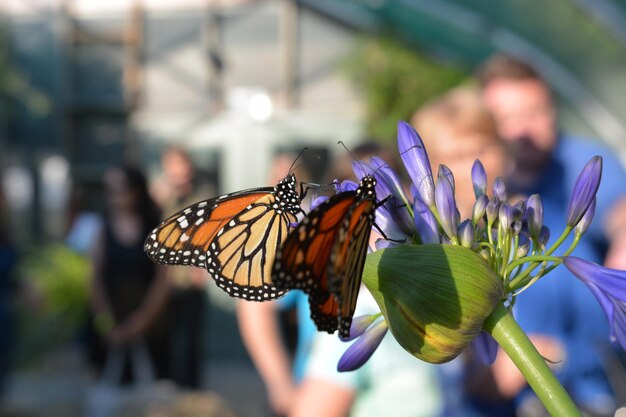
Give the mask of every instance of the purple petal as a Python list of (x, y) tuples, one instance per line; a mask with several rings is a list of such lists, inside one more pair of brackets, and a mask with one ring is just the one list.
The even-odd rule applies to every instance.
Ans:
[(367, 329), (381, 314), (373, 314), (371, 315), (366, 315), (360, 316), (353, 318), (350, 329), (349, 337), (345, 338), (340, 336), (341, 341), (350, 341), (356, 338), (361, 336)]
[(440, 244), (440, 239), (439, 230), (437, 221), (430, 209), (418, 198), (416, 198), (413, 205), (415, 225), (421, 240), (422, 244)]
[(599, 302), (603, 310), (607, 317), (610, 327), (609, 340), (613, 343), (618, 342), (625, 351), (626, 349), (626, 303), (620, 302), (611, 298), (595, 285), (586, 281), (587, 286)]
[(455, 192), (455, 181), (453, 173), (450, 169), (450, 168), (445, 165), (442, 164), (439, 166), (438, 177), (443, 176), (445, 176), (449, 181), (452, 187), (453, 192)]
[(495, 198), (491, 200), (487, 204), (486, 208), (486, 212), (488, 223), (493, 223), (497, 217), (499, 208), (499, 201)]
[(486, 208), (489, 202), (488, 198), (485, 194), (481, 194), (476, 200), (473, 207), (472, 216), (472, 220), (474, 224), (477, 224), (484, 215), (486, 211)]
[(459, 225), (458, 231), (459, 241), (462, 246), (469, 248), (471, 248), (474, 240), (474, 226), (470, 220), (466, 220)]
[(397, 246), (399, 245), (399, 243), (384, 239), (380, 238), (382, 239), (377, 239), (374, 244), (376, 250), (381, 250)]
[(381, 320), (367, 329), (365, 333), (350, 346), (341, 357), (337, 366), (337, 371), (342, 372), (351, 371), (359, 368), (370, 358), (374, 351), (378, 348), (388, 329), (387, 323), (383, 320)]
[(456, 237), (458, 224), (457, 213), (457, 209), (453, 191), (450, 183), (446, 177), (442, 176), (438, 181), (435, 190), (436, 207), (438, 212), (441, 225), (448, 237), (452, 238)]
[(498, 217), (500, 224), (505, 231), (508, 231), (512, 224), (513, 220), (513, 212), (511, 206), (505, 202), (500, 205)]
[(525, 233), (520, 233), (519, 238), (517, 250), (515, 255), (516, 259), (518, 259), (527, 255), (530, 249), (530, 240)]
[(576, 277), (585, 283), (592, 283), (611, 298), (622, 302), (626, 302), (626, 271), (607, 268), (579, 258), (570, 256), (564, 258), (563, 263)]
[(528, 199), (526, 205), (526, 214), (527, 222), (530, 234), (532, 238), (536, 240), (538, 238), (541, 231), (541, 227), (543, 226), (543, 206), (541, 198), (538, 194), (532, 194)]
[(397, 223), (394, 216), (388, 211), (388, 207), (386, 205), (380, 207), (376, 210), (375, 219), (376, 224), (384, 233), (389, 239), (398, 240), (402, 240), (407, 238), (407, 236), (402, 229)]
[(310, 210), (313, 210), (325, 201), (329, 199), (329, 197), (327, 196), (317, 196), (311, 203)]
[(488, 365), (492, 364), (495, 360), (497, 355), (498, 349), (498, 345), (496, 341), (489, 334), (484, 331), (481, 331), (476, 338), (472, 341), (472, 345), (477, 355), (480, 359), (483, 364)]
[(435, 188), (430, 164), (426, 150), (421, 139), (415, 130), (406, 122), (400, 121), (398, 124), (398, 148), (406, 169), (410, 177), (418, 192), (419, 197), (430, 207), (434, 206), (435, 202)]
[(335, 184), (336, 190), (339, 194), (341, 192), (352, 191), (356, 190), (358, 188), (358, 184), (356, 182), (349, 180), (345, 180), (341, 182), (335, 180)]
[(602, 171), (602, 158), (599, 156), (595, 156), (584, 166), (575, 183), (568, 207), (567, 220), (566, 224), (572, 227), (577, 225), (591, 204), (597, 192), (600, 183)]
[(501, 202), (505, 202), (507, 198), (506, 193), (506, 188), (503, 179), (499, 177), (495, 179), (493, 186), (493, 192), (494, 198)]
[(585, 233), (589, 227), (593, 219), (595, 213), (596, 205), (596, 199), (594, 198), (591, 204), (575, 228), (575, 233), (581, 235)]
[(374, 156), (369, 163), (358, 161), (353, 161), (353, 170), (356, 176), (361, 178), (368, 174), (374, 176), (376, 180), (376, 196), (379, 201), (391, 195), (392, 197), (384, 205), (394, 221), (406, 235), (411, 236), (415, 234), (411, 213), (407, 208), (408, 199), (405, 193), (398, 177), (391, 167), (380, 158)]
[(476, 159), (472, 167), (471, 174), (474, 192), (477, 199), (482, 196), (486, 194), (487, 186), (487, 176), (484, 168), (480, 160)]
[(540, 247), (545, 247), (547, 244), (549, 240), (550, 236), (550, 230), (546, 225), (542, 226), (538, 237), (538, 243)]

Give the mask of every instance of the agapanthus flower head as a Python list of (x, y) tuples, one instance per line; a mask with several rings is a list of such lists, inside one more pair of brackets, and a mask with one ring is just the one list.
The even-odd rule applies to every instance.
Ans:
[(487, 188), (487, 176), (484, 168), (481, 162), (477, 159), (472, 166), (471, 175), (475, 196), (477, 199), (486, 194)]
[(575, 228), (575, 232), (577, 235), (581, 235), (585, 233), (589, 227), (592, 221), (595, 214), (596, 204), (596, 199), (594, 198), (591, 204), (581, 219), (578, 223)]
[(438, 177), (444, 176), (447, 178), (451, 185), (453, 193), (455, 192), (455, 179), (453, 174), (449, 167), (447, 167), (447, 166), (443, 164), (439, 166)]
[(471, 221), (468, 219), (461, 223), (458, 229), (458, 233), (459, 243), (463, 246), (467, 248), (471, 248), (473, 244), (474, 238), (474, 226)]
[(496, 341), (487, 332), (481, 331), (478, 335), (472, 342), (472, 346), (475, 352), (483, 364), (488, 365), (492, 364), (495, 360), (497, 355), (498, 349), (498, 345)]
[(431, 211), (421, 199), (416, 198), (413, 205), (414, 217), (415, 226), (421, 241), (424, 244), (436, 244), (441, 243), (441, 240), (439, 232), (439, 226), (436, 219)]
[(336, 369), (340, 372), (352, 371), (359, 368), (368, 360), (380, 344), (387, 332), (388, 328), (387, 324), (384, 320), (380, 320), (368, 328), (344, 353), (340, 359)]
[[(474, 163), (471, 174), (476, 199), (471, 218), (462, 221), (455, 199), (455, 181), (453, 172), (444, 164), (439, 167), (435, 184), (426, 150), (417, 132), (404, 121), (398, 124), (398, 145), (401, 157), (412, 181), (410, 197), (406, 195), (398, 175), (379, 158), (353, 165), (357, 176), (374, 175), (380, 185), (376, 189), (377, 201), (386, 201), (376, 210), (376, 224), (387, 236), (375, 242), (376, 252), (368, 254), (362, 280), (380, 307), (383, 319), (375, 315), (354, 319), (350, 337), (358, 338), (346, 352), (339, 365), (340, 370), (355, 369), (367, 360), (389, 329), (395, 338), (409, 353), (428, 362), (439, 363), (452, 359), (472, 342), (486, 362), (492, 361), (496, 351), (494, 340), (481, 332), (484, 323), (497, 306), (511, 307), (516, 297), (522, 296), (523, 291), (559, 264), (561, 260), (555, 252), (572, 231), (579, 235), (587, 231), (595, 210), (595, 198), (601, 174), (602, 159), (596, 156), (586, 165), (576, 182), (568, 210), (568, 227), (549, 249), (550, 230), (543, 222), (543, 205), (538, 194), (509, 205), (504, 181), (499, 177), (494, 181), (492, 198), (487, 195), (487, 175), (479, 160)], [(569, 257), (565, 259), (566, 266), (584, 281), (601, 303), (612, 324), (612, 337), (626, 348), (626, 272), (610, 270)], [(355, 189), (357, 184), (344, 182), (337, 187), (341, 190)], [(575, 238), (565, 253), (570, 254), (579, 240)]]
[(541, 227), (543, 226), (543, 206), (541, 198), (538, 194), (532, 194), (528, 199), (526, 205), (526, 216), (528, 224), (529, 231), (532, 238), (537, 240), (541, 231)]
[(494, 198), (500, 202), (503, 202), (507, 200), (506, 187), (504, 181), (501, 177), (499, 177), (495, 179), (493, 186), (493, 194)]
[(602, 171), (602, 158), (599, 156), (595, 156), (587, 163), (579, 175), (575, 183), (568, 207), (566, 224), (571, 227), (575, 227), (582, 218), (595, 197), (600, 183)]
[(565, 257), (563, 261), (568, 270), (585, 284), (590, 289), (601, 305), (608, 319), (611, 330), (610, 337), (611, 341), (619, 343), (624, 350), (626, 350), (626, 271), (607, 268), (576, 257)]
[(489, 202), (488, 198), (485, 194), (481, 194), (483, 195), (478, 196), (474, 204), (472, 212), (472, 223), (476, 224), (482, 219), (485, 214), (487, 206)]
[(513, 221), (513, 211), (511, 207), (508, 203), (505, 202), (500, 205), (498, 216), (499, 223), (504, 232), (508, 232), (512, 225)]
[(376, 319), (380, 317), (380, 314), (367, 314), (369, 315), (364, 315), (353, 318), (351, 323), (349, 335), (348, 337), (344, 337), (340, 336), (343, 341), (350, 341), (356, 338), (361, 336)]
[(426, 205), (433, 208), (435, 204), (435, 187), (431, 168), (428, 156), (426, 150), (422, 141), (415, 129), (405, 122), (401, 121), (398, 124), (398, 148), (402, 159), (409, 175), (416, 189), (419, 196)]
[(442, 227), (446, 234), (451, 239), (456, 239), (457, 230), (458, 224), (457, 209), (453, 190), (451, 184), (446, 176), (440, 176), (435, 189), (436, 205), (437, 210)]

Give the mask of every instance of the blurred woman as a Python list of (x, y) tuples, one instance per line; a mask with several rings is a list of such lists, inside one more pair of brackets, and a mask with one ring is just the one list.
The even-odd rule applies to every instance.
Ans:
[(91, 299), (95, 328), (100, 337), (93, 352), (95, 361), (101, 366), (109, 366), (114, 354), (124, 357), (123, 378), (127, 382), (136, 378), (132, 369), (137, 364), (131, 364), (131, 354), (139, 349), (148, 353), (152, 370), (157, 378), (169, 377), (169, 348), (167, 314), (169, 287), (162, 268), (156, 265), (145, 256), (143, 249), (144, 239), (152, 228), (159, 223), (159, 213), (148, 193), (145, 176), (138, 170), (130, 167), (116, 167), (107, 171), (104, 178), (107, 204), (105, 219), (100, 236), (93, 251), (93, 279), (91, 291)]

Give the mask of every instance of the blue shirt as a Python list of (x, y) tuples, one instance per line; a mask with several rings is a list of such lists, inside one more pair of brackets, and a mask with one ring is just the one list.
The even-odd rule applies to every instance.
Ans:
[[(611, 398), (611, 391), (604, 371), (599, 347), (608, 344), (608, 322), (599, 304), (588, 289), (565, 268), (560, 266), (541, 279), (516, 299), (515, 315), (522, 328), (528, 333), (540, 333), (557, 338), (566, 348), (567, 359), (557, 376), (579, 405), (597, 406)], [(602, 180), (598, 191), (595, 217), (589, 229), (573, 253), (573, 255), (602, 264), (608, 243), (601, 224), (614, 203), (625, 194), (626, 174), (619, 162), (610, 150), (598, 144), (568, 136), (561, 136), (550, 162), (536, 184), (521, 192), (528, 196), (535, 193), (540, 193), (544, 207), (544, 224), (550, 228), (551, 233), (550, 244), (558, 238), (564, 229), (570, 195), (577, 177), (584, 165), (595, 155), (603, 156), (603, 169)], [(571, 237), (557, 250), (556, 255), (564, 252), (572, 241)]]
[(298, 329), (296, 350), (294, 359), (293, 370), (293, 375), (296, 382), (300, 382), (304, 375), (311, 348), (313, 337), (317, 331), (315, 325), (310, 317), (310, 312), (308, 300), (308, 296), (303, 291), (297, 290), (291, 290), (282, 298), (276, 301), (280, 309), (296, 308)]

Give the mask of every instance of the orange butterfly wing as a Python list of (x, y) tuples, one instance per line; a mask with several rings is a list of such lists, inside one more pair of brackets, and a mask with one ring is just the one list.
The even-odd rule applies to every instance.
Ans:
[(237, 192), (197, 203), (184, 209), (167, 219), (151, 232), (145, 242), (145, 250), (150, 258), (159, 263), (196, 266), (206, 268), (219, 287), (232, 296), (255, 301), (269, 300), (282, 296), (286, 290), (276, 288), (271, 279), (271, 270), (277, 250), (287, 236), (290, 223), (296, 221), (301, 199), (295, 190), (296, 178), (290, 174), (278, 183), (275, 188), (259, 188)]
[(376, 206), (374, 189), (375, 181), (372, 177), (366, 177), (357, 191), (343, 192), (332, 197), (310, 212), (290, 234), (277, 255), (274, 265), (272, 279), (278, 288), (301, 289), (309, 294), (309, 301), (312, 317), (318, 329), (332, 333), (339, 328), (343, 337), (348, 333), (355, 307)]

